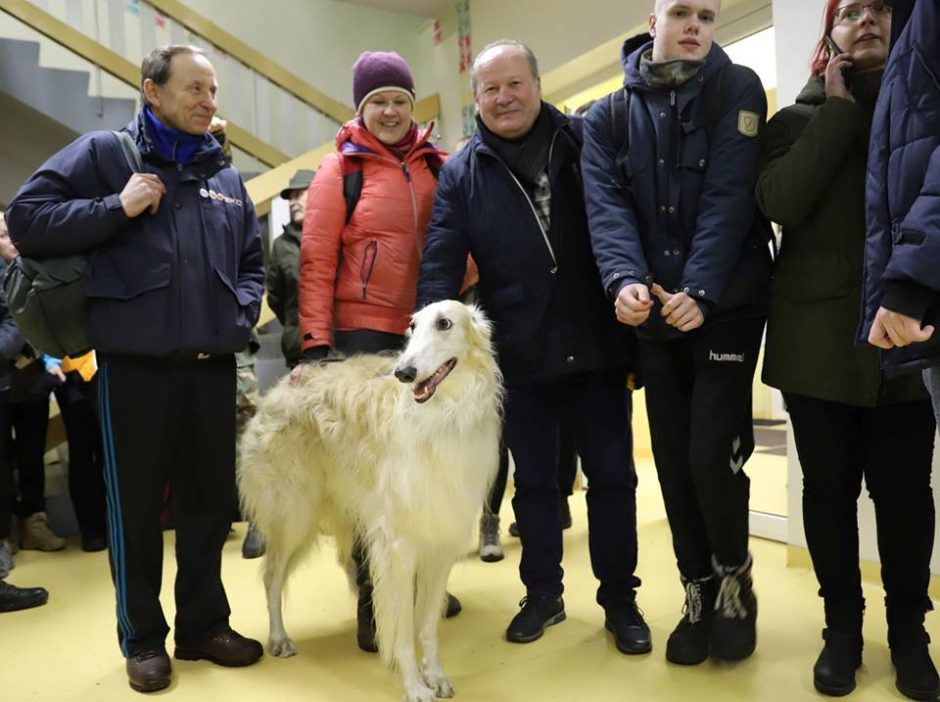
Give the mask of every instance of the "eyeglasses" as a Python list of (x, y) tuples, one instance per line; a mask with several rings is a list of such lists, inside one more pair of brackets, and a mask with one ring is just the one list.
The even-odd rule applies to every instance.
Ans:
[(854, 24), (860, 21), (867, 10), (874, 20), (892, 16), (892, 7), (879, 0), (869, 4), (854, 4), (843, 7), (836, 10), (834, 16), (836, 24)]

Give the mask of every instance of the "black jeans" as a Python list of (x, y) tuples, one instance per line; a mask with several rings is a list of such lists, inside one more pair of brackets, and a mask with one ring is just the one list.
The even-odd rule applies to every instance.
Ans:
[(10, 451), (9, 440), (11, 423), (10, 406), (10, 390), (0, 391), (0, 539), (5, 539), (10, 536), (13, 508), (16, 492), (13, 479), (12, 457)]
[(803, 516), (806, 539), (824, 602), (827, 627), (854, 632), (860, 628), (864, 603), (860, 579), (857, 504), (863, 476), (875, 508), (877, 536), (889, 624), (919, 623), (930, 604), (927, 593), (930, 575), (929, 565), (934, 539), (935, 512), (930, 480), (936, 424), (928, 400), (866, 408), (797, 395), (784, 394), (803, 474)]
[(230, 611), (221, 576), (222, 549), (231, 524), (231, 498), (235, 489), (235, 360), (231, 354), (203, 360), (176, 361), (100, 354), (98, 381), (98, 409), (103, 442), (105, 482), (107, 488), (109, 553), (116, 592), (119, 642), (126, 657), (163, 646), (168, 630), (159, 599), (164, 548), (160, 516), (166, 485), (170, 485), (176, 535), (175, 640), (184, 643), (208, 638), (227, 629)]
[(763, 328), (763, 319), (718, 323), (689, 333), (683, 339), (664, 341), (640, 340), (639, 345), (654, 459), (663, 495), (680, 574), (688, 578), (703, 578), (712, 573), (712, 555), (721, 565), (738, 566), (747, 560), (749, 524), (749, 480), (742, 468), (754, 448), (752, 417), (752, 384)]
[(96, 379), (86, 382), (77, 382), (70, 380), (54, 390), (66, 432), (69, 451), (69, 491), (81, 533), (84, 537), (104, 537), (106, 532), (106, 516), (105, 493), (100, 437), (95, 405)]
[(19, 490), (19, 500), (14, 511), (21, 517), (26, 517), (35, 513), (45, 511), (45, 464), (44, 459), (49, 413), (49, 399), (46, 395), (26, 401), (10, 403), (12, 424), (16, 437), (12, 442)]
[(635, 576), (637, 557), (636, 510), (636, 475), (632, 460), (631, 399), (626, 390), (626, 370), (615, 369), (588, 373), (531, 385), (508, 387), (505, 411), (505, 440), (515, 461), (515, 494), (513, 505), (522, 545), (520, 575), (528, 593), (558, 597), (563, 591), (561, 562), (563, 550), (559, 511), (558, 466), (560, 424), (564, 408), (569, 408), (588, 486), (587, 499), (590, 556), (594, 575), (600, 582), (596, 600), (605, 608), (633, 599), (641, 581)]

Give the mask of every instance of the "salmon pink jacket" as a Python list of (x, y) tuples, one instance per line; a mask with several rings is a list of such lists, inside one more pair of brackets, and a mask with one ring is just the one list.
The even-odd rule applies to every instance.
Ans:
[[(337, 151), (326, 156), (309, 188), (302, 237), (299, 293), (299, 320), (302, 349), (333, 345), (332, 331), (370, 330), (404, 335), (415, 307), (420, 255), (424, 245), (426, 228), (431, 215), (437, 181), (429, 165), (429, 157), (440, 165), (446, 155), (429, 142), (430, 127), (419, 133), (415, 145), (402, 160), (397, 159), (356, 119), (346, 123), (337, 134)], [(348, 224), (343, 187), (345, 174), (362, 167), (362, 191)]]

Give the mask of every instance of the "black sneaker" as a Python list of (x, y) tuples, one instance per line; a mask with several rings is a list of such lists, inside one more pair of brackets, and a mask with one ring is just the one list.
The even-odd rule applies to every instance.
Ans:
[(45, 605), (48, 600), (48, 591), (41, 587), (27, 588), (19, 588), (0, 579), (0, 612), (11, 612)]
[(559, 623), (565, 620), (566, 616), (564, 609), (563, 599), (540, 595), (534, 595), (523, 598), (520, 602), (521, 611), (514, 617), (506, 631), (506, 639), (511, 642), (520, 643), (527, 643), (537, 640), (543, 635), (545, 627)]
[(612, 606), (605, 609), (605, 628), (613, 633), (616, 646), (619, 651), (625, 654), (632, 655), (649, 653), (652, 649), (650, 630), (634, 600), (630, 600), (624, 604)]
[(822, 634), (825, 644), (813, 668), (813, 679), (815, 689), (822, 694), (830, 696), (844, 696), (850, 694), (856, 687), (855, 675), (862, 662), (863, 639), (860, 631), (850, 633), (826, 628)]
[(896, 671), (896, 687), (906, 697), (916, 700), (935, 700), (940, 694), (940, 677), (929, 653), (930, 638), (922, 625), (910, 625), (901, 627), (890, 627), (888, 636), (892, 662)]
[(667, 640), (666, 655), (667, 661), (680, 665), (696, 665), (705, 661), (709, 656), (712, 623), (714, 618), (717, 587), (715, 576), (710, 576), (705, 578), (695, 579), (682, 578), (686, 594), (682, 618)]
[(753, 585), (751, 575), (752, 559), (749, 554), (746, 562), (740, 566), (725, 566), (714, 563), (715, 570), (719, 580), (719, 589), (715, 604), (715, 613), (711, 628), (710, 645), (710, 654), (716, 658), (728, 661), (741, 661), (752, 655), (756, 647), (756, 631), (757, 601), (753, 591)]

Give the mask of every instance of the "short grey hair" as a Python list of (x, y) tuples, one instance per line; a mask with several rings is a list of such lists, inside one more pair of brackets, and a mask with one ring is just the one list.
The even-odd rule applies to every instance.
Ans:
[(476, 77), (478, 68), (485, 54), (491, 50), (503, 46), (509, 46), (519, 49), (525, 56), (530, 68), (533, 78), (537, 80), (540, 78), (538, 62), (536, 56), (528, 46), (516, 40), (506, 39), (502, 39), (491, 43), (486, 46), (478, 53), (473, 62), (470, 73), (471, 87), (474, 96), (476, 95), (477, 83)]
[(146, 106), (150, 103), (144, 90), (144, 84), (147, 79), (152, 80), (158, 86), (165, 86), (170, 77), (171, 62), (174, 56), (185, 54), (206, 56), (206, 52), (197, 46), (176, 44), (155, 47), (143, 60), (141, 66), (141, 80), (140, 87), (142, 104)]

